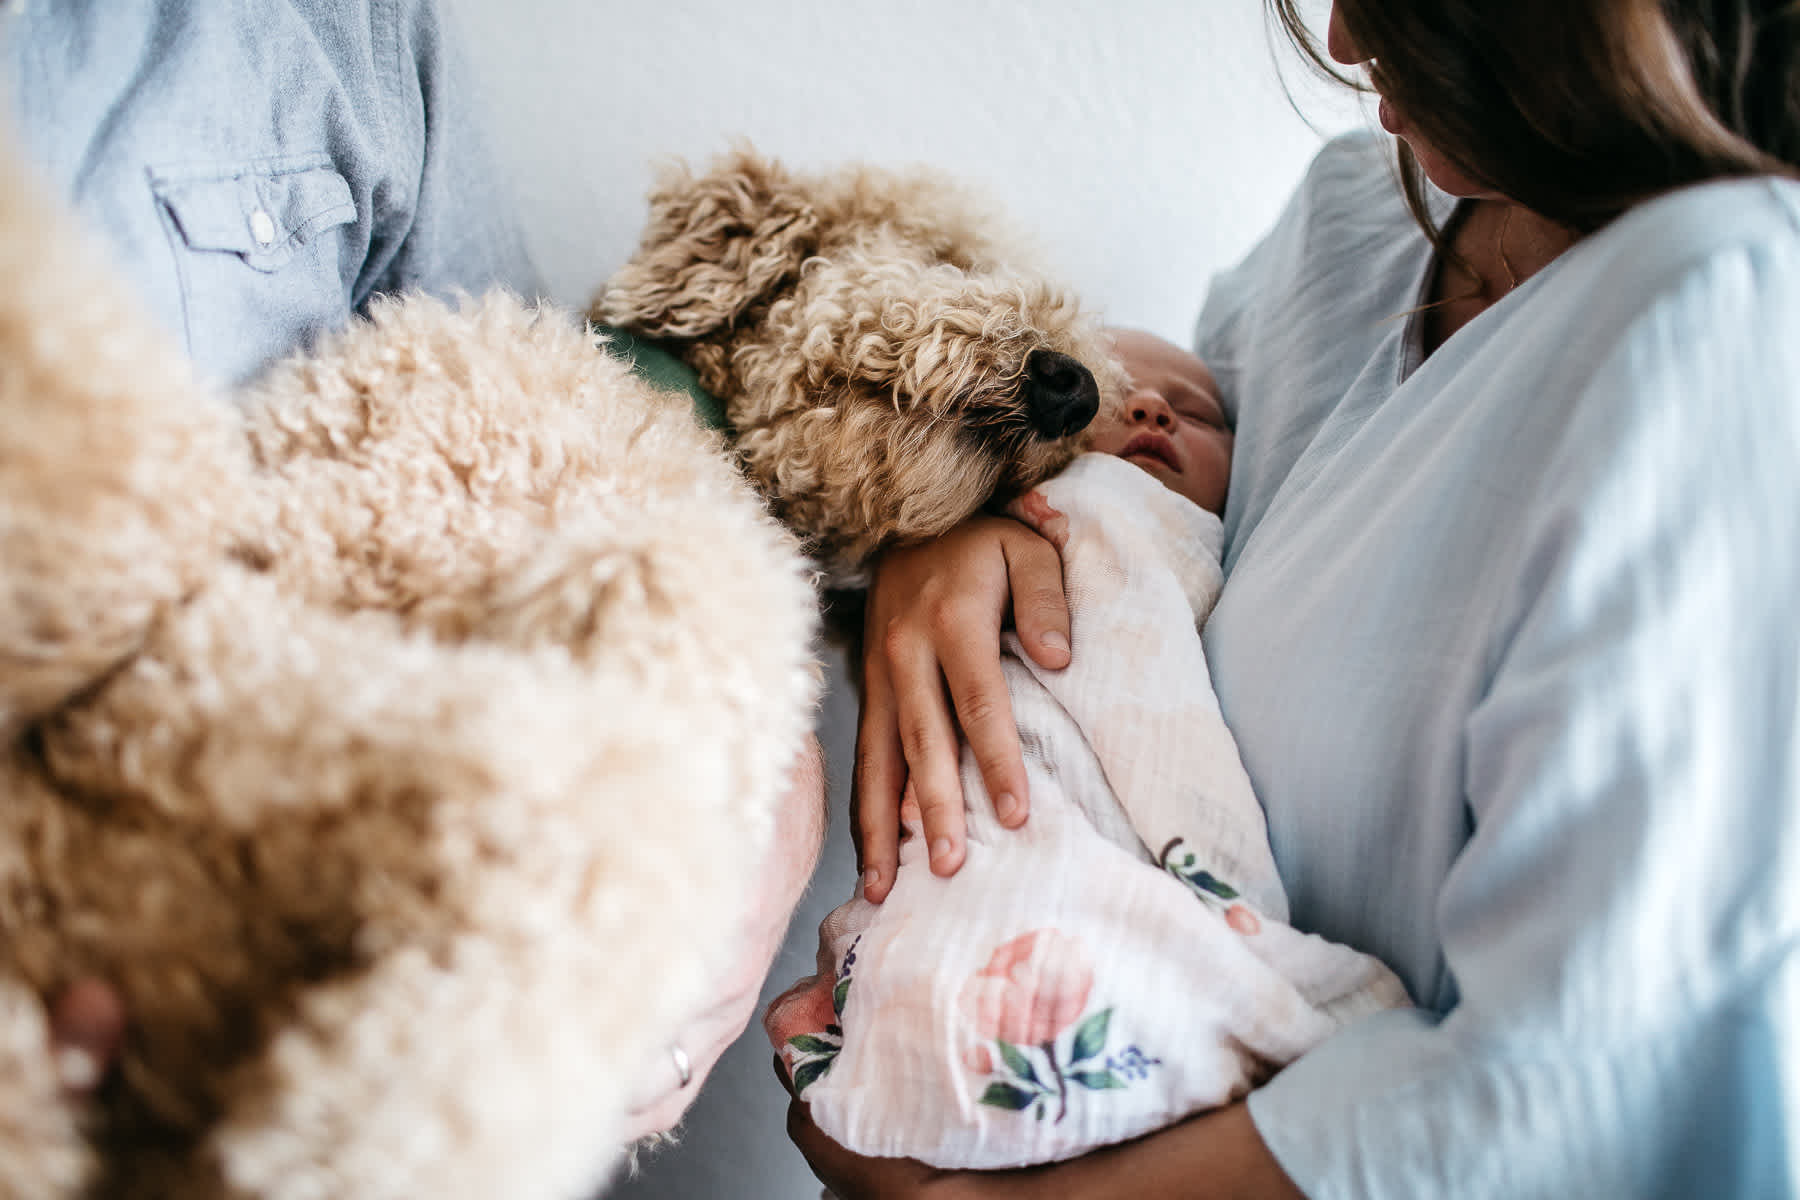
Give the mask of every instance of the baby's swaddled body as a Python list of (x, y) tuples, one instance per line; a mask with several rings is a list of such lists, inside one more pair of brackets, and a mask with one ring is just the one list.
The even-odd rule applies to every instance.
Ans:
[(815, 1121), (826, 1134), (861, 1154), (916, 1158), (941, 1167), (998, 1168), (1065, 1159), (1231, 1101), (1349, 1021), (1407, 1001), (1402, 984), (1376, 959), (1292, 929), (1258, 805), (1212, 690), (1198, 630), (1221, 587), (1219, 519), (1121, 459), (1090, 453), (1015, 503), (1013, 511), (1060, 548), (1072, 621), (1072, 664), (1056, 672), (1037, 667), (1010, 637), (1004, 665), (1028, 773), (1033, 812), (1021, 830), (1002, 828), (967, 748), (961, 765), (968, 824), (967, 860), (952, 878), (932, 875), (920, 836), (903, 842), (896, 885), (881, 906), (852, 898), (822, 924), (818, 971), (772, 1005), (765, 1023)]

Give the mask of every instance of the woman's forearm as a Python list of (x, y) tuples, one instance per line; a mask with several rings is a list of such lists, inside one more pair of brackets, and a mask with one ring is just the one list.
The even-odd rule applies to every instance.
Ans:
[(1277, 1164), (1258, 1133), (1243, 1102), (1189, 1120), (1134, 1141), (1093, 1151), (1079, 1158), (1045, 1166), (993, 1172), (938, 1170), (912, 1160), (862, 1157), (829, 1140), (812, 1122), (806, 1105), (795, 1100), (789, 1110), (788, 1133), (821, 1180), (842, 1200), (1045, 1200), (1159, 1200), (1176, 1197), (1210, 1200), (1297, 1200), (1303, 1196)]
[[(1241, 1102), (1194, 1118), (1137, 1140), (1102, 1149), (1063, 1163), (982, 1177), (973, 1173), (962, 1174), (944, 1194), (946, 1200), (1022, 1200), (1052, 1196), (1065, 1200), (1147, 1200), (1177, 1197), (1210, 1200), (1302, 1200), (1302, 1194), (1283, 1172), (1255, 1129), (1246, 1105)], [(966, 1181), (971, 1189), (965, 1192), (959, 1186)]]

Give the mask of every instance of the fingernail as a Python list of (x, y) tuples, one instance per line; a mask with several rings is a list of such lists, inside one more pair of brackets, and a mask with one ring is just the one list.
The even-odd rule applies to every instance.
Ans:
[(996, 800), (996, 812), (1002, 822), (1009, 824), (1016, 818), (1019, 808), (1017, 797), (1010, 793), (1002, 793)]
[(952, 841), (947, 837), (940, 837), (931, 843), (930, 852), (930, 858), (934, 861), (940, 861), (948, 857), (952, 851)]
[(73, 1046), (67, 1046), (58, 1051), (55, 1059), (57, 1075), (64, 1088), (76, 1092), (84, 1092), (90, 1090), (98, 1084), (100, 1077), (100, 1066), (96, 1056), (84, 1048)]
[(880, 874), (875, 868), (869, 868), (863, 872), (862, 879), (863, 889), (867, 892), (875, 888), (880, 880)]
[(1041, 641), (1043, 646), (1049, 649), (1064, 652), (1069, 652), (1070, 648), (1069, 640), (1059, 632), (1050, 632), (1043, 635)]

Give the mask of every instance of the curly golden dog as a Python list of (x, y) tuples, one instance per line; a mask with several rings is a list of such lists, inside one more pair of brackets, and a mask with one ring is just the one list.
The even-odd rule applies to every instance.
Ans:
[(991, 501), (1022, 492), (1068, 463), (1100, 407), (1121, 402), (1123, 379), (1100, 324), (1065, 290), (1028, 265), (1031, 255), (1005, 235), (1006, 223), (954, 182), (928, 171), (897, 172), (861, 165), (815, 174), (796, 173), (741, 146), (700, 174), (676, 164), (661, 177), (650, 198), (650, 218), (636, 254), (593, 299), (590, 317), (667, 346), (698, 373), (702, 387), (722, 401), (737, 452), (747, 471), (835, 582), (852, 582), (872, 554), (884, 546), (940, 534)]

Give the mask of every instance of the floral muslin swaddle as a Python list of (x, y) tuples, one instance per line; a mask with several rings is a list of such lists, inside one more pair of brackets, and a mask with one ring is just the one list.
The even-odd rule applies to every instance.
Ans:
[(764, 1025), (821, 1130), (866, 1155), (912, 1157), (940, 1167), (995, 1168), (1053, 1161), (1142, 1134), (1235, 1098), (1352, 1019), (1407, 1002), (1400, 981), (1374, 958), (1292, 929), (1259, 807), (1214, 697), (1198, 631), (1220, 589), (1220, 521), (1121, 459), (1088, 454), (1012, 508), (1061, 549), (1072, 619), (1072, 665), (1058, 672), (1037, 668), (1010, 637), (1005, 669), (1029, 777), (1031, 818), (1019, 831), (1001, 828), (968, 750), (961, 765), (969, 842), (964, 866), (950, 879), (933, 876), (913, 819), (893, 891), (879, 907), (856, 897), (830, 914), (821, 927), (818, 971), (771, 1004)]

